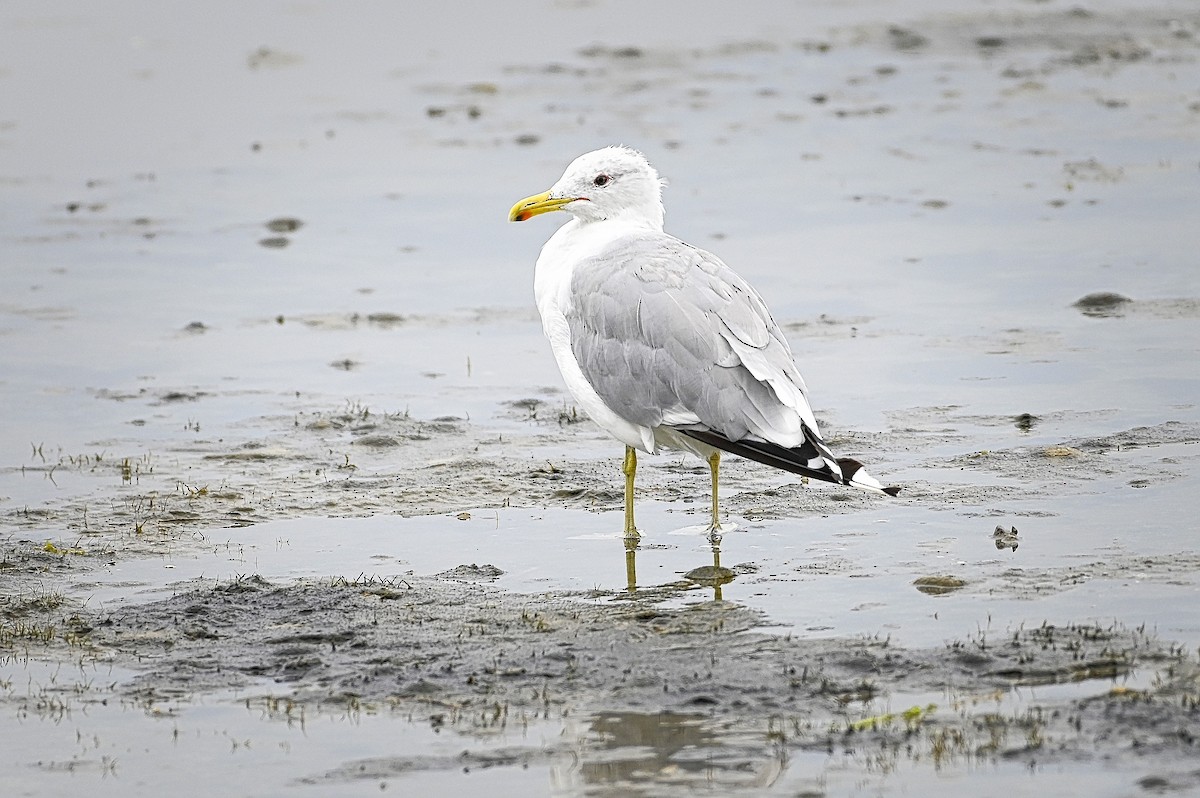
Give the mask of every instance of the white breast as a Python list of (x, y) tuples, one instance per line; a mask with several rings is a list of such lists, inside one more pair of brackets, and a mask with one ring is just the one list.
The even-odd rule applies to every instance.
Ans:
[(571, 290), (572, 275), (577, 262), (588, 256), (621, 231), (608, 223), (581, 224), (573, 219), (559, 229), (544, 246), (535, 266), (534, 292), (544, 331), (568, 389), (579, 405), (596, 424), (624, 444), (652, 453), (656, 449), (653, 429), (627, 422), (605, 404), (584, 376), (572, 351), (569, 326), (565, 316), (574, 306)]

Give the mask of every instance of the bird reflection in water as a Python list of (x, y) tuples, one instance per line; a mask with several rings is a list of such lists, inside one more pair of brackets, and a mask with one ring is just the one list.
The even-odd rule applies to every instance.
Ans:
[(647, 713), (611, 711), (598, 713), (591, 719), (587, 736), (591, 755), (584, 755), (572, 774), (556, 774), (559, 782), (631, 789), (627, 794), (653, 795), (654, 786), (690, 789), (739, 791), (766, 788), (774, 784), (787, 768), (787, 757), (780, 749), (767, 752), (737, 735), (722, 733), (710, 717), (700, 714), (671, 712)]
[[(735, 572), (722, 566), (720, 560), (722, 538), (718, 535), (712, 535), (707, 539), (711, 545), (712, 565), (704, 565), (693, 569), (684, 574), (684, 580), (693, 584), (713, 589), (713, 600), (719, 601), (723, 599), (722, 587), (735, 579)], [(640, 538), (626, 536), (623, 540), (625, 545), (626, 589), (631, 596), (636, 594), (638, 590), (636, 567), (637, 553), (641, 542)]]

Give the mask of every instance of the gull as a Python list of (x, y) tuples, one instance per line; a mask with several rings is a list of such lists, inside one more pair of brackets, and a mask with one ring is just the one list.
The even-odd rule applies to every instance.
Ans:
[(883, 486), (854, 459), (836, 458), (822, 437), (789, 345), (758, 292), (718, 257), (664, 232), (663, 182), (643, 154), (629, 147), (610, 146), (577, 157), (548, 191), (518, 201), (510, 210), (509, 221), (522, 221), (556, 210), (572, 216), (545, 244), (535, 264), (534, 292), (545, 332), (566, 385), (580, 407), (603, 430), (625, 445), (625, 538), (640, 538), (634, 519), (634, 484), (639, 450), (650, 454), (664, 448), (688, 451), (708, 462), (711, 479), (711, 539), (719, 539), (718, 475), (722, 450), (805, 477), (894, 496), (900, 488)]

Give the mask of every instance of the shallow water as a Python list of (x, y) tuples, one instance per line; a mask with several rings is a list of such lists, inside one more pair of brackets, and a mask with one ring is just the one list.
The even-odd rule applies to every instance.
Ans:
[[(845, 496), (730, 462), (722, 498), (733, 529), (721, 542), (722, 600), (762, 612), (773, 634), (806, 638), (886, 637), (914, 650), (1056, 622), (1146, 627), (1187, 649), (1200, 646), (1200, 554), (1196, 546), (1200, 296), (1194, 229), (1200, 19), (1189, 4), (1092, 3), (1086, 12), (1011, 3), (964, 9), (958, 4), (825, 3), (697, 13), (685, 42), (674, 23), (683, 6), (601, 2), (474, 10), (468, 21), (452, 6), (273, 4), (196, 11), (131, 3), (94, 10), (11, 2), (0, 15), (0, 533), (6, 556), (54, 545), (61, 562), (5, 574), (7, 601), (35, 588), (101, 614), (257, 573), (270, 580), (426, 576), (470, 564), (495, 566), (497, 589), (602, 604), (631, 600), (617, 505), (619, 447), (573, 416), (531, 305), (531, 265), (553, 223), (506, 224), (511, 201), (547, 187), (578, 152), (615, 141), (642, 147), (667, 179), (668, 230), (717, 253), (756, 284), (789, 334), (828, 437), (905, 492), (893, 502)], [(201, 774), (260, 774), (267, 793), (356, 794), (388, 786), (472, 793), (477, 775), (448, 762), (463, 747), (482, 753), (489, 794), (713, 788), (822, 794), (951, 793), (978, 786), (1061, 794), (1124, 794), (1170, 767), (1117, 758), (1103, 769), (1062, 759), (1033, 768), (1023, 759), (884, 760), (746, 740), (719, 721), (656, 714), (542, 718), (483, 740), (409, 721), (412, 710), (308, 706), (304, 729), (262, 706), (278, 685), (179, 695), (169, 706), (148, 708), (96, 686), (134, 678), (127, 665), (85, 665), (68, 711), (32, 710), (64, 666), (17, 647), (3, 664), (3, 745), (18, 794), (162, 792)], [(635, 592), (669, 608), (709, 605), (715, 591), (682, 578), (714, 557), (701, 534), (707, 480), (698, 465), (671, 454), (642, 460)], [(1098, 316), (1073, 303), (1106, 290), (1131, 299)], [(939, 596), (916, 589), (921, 577), (951, 577), (965, 584)], [(1017, 693), (1010, 714), (1062, 697)], [(996, 548), (995, 527), (1017, 528), (1017, 548)], [(1146, 666), (1127, 677), (1142, 690), (1155, 674)], [(896, 707), (927, 700), (898, 691)], [(669, 742), (698, 724), (700, 739)]]
[[(1082, 533), (1065, 507), (1062, 518), (1019, 520), (1018, 548), (998, 550), (993, 539), (994, 521), (955, 514), (943, 519), (923, 508), (899, 508), (822, 519), (815, 536), (816, 522), (745, 522), (722, 541), (717, 552), (722, 565), (741, 572), (721, 588), (721, 598), (762, 610), (780, 632), (795, 635), (887, 635), (905, 645), (931, 648), (981, 628), (999, 636), (1016, 627), (1069, 618), (1137, 626), (1152, 618), (1158, 634), (1192, 648), (1200, 644), (1200, 619), (1194, 609), (1200, 586), (1196, 554), (1179, 556), (1183, 541), (1171, 537), (1180, 520), (1147, 527), (1111, 505), (1101, 512), (1112, 532), (1097, 534), (1094, 546), (1082, 552), (1074, 540)], [(597, 514), (552, 508), (535, 511), (503, 508), (467, 511), (470, 517), (450, 524), (445, 516), (292, 519), (210, 532), (199, 546), (154, 558), (118, 561), (91, 574), (71, 591), (97, 610), (176, 594), (195, 584), (256, 574), (270, 581), (335, 577), (395, 580), (410, 574), (439, 574), (465, 564), (494, 566), (496, 586), (522, 594), (601, 591), (605, 600), (629, 586), (618, 512)], [(689, 571), (712, 564), (712, 548), (700, 526), (680, 526), (679, 508), (659, 501), (641, 505), (643, 525), (661, 530), (636, 553), (636, 585), (643, 587), (684, 582)], [(965, 585), (944, 595), (923, 593), (915, 581), (941, 575), (964, 581)], [(713, 599), (713, 589), (696, 582), (670, 601), (684, 605)], [(1137, 541), (1125, 540), (1125, 531), (1137, 528)], [(433, 536), (440, 542), (435, 549), (422, 544)]]

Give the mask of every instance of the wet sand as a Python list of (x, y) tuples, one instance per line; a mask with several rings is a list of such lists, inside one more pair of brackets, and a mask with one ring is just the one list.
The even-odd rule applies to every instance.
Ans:
[[(0, 337), (5, 424), (0, 433), (0, 739), (13, 795), (206, 793), (351, 795), (388, 790), (497, 795), (880, 794), (1037, 790), (1048, 795), (1186, 794), (1199, 789), (1200, 555), (1196, 542), (1200, 291), (1194, 259), (1198, 17), (1190, 7), (1008, 5), (970, 10), (936, 5), (813, 7), (800, 29), (781, 28), (774, 9), (698, 24), (694, 40), (619, 23), (625, 4), (549, 4), (537, 10), (553, 37), (504, 20), (477, 20), (513, 34), (490, 49), (462, 40), (450, 10), (411, 20), (381, 6), (331, 27), (327, 6), (247, 14), (237, 32), (196, 22), (204, 55), (155, 15), (68, 16), (21, 6), (5, 14), (0, 85), (49, 93), (95, 62), (69, 102), (48, 111), (25, 99), (0, 116), (0, 147), (17, 157), (0, 174)], [(792, 341), (831, 445), (906, 489), (895, 501), (803, 483), (730, 458), (721, 489), (731, 529), (715, 550), (701, 534), (709, 488), (703, 464), (672, 453), (642, 459), (638, 548), (620, 540), (619, 447), (579, 414), (563, 391), (531, 306), (531, 262), (553, 225), (505, 226), (507, 204), (549, 184), (574, 154), (611, 140), (643, 147), (670, 180), (667, 229), (719, 253), (760, 287)], [(103, 103), (86, 95), (92, 79), (112, 84)], [(71, 129), (89, 131), (89, 148), (66, 148)]]

